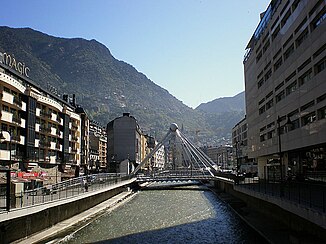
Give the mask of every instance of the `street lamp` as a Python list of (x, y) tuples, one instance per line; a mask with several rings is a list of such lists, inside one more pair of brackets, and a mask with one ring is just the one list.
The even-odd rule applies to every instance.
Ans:
[[(10, 194), (11, 194), (10, 190), (11, 176), (10, 172), (10, 168), (2, 168), (4, 169), (0, 169), (0, 172), (5, 172), (6, 174), (6, 211), (10, 212)], [(2, 130), (0, 133), (0, 143), (4, 142), (6, 138), (4, 136)]]
[(239, 173), (240, 167), (241, 166), (239, 162), (239, 146), (243, 146), (244, 145), (242, 141), (240, 142), (241, 141), (236, 141), (236, 161), (237, 165), (236, 163), (237, 169), (237, 174)]
[[(280, 164), (280, 177), (281, 183), (283, 180), (283, 159), (281, 143), (281, 128), (280, 123), (283, 119), (280, 118), (280, 116), (278, 116), (277, 119), (278, 136), (278, 148)], [(292, 124), (292, 123), (289, 117), (287, 115), (287, 121), (284, 126), (291, 126)]]

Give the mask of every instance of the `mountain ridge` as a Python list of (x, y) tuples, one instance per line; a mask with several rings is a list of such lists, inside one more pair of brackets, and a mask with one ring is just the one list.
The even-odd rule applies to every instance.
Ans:
[[(137, 71), (135, 67), (123, 61), (115, 59), (107, 47), (94, 39), (88, 40), (81, 38), (68, 38), (56, 37), (28, 28), (20, 28), (0, 27), (0, 52), (12, 53), (30, 67), (30, 78), (44, 88), (55, 87), (59, 94), (76, 94), (77, 102), (84, 107), (91, 118), (103, 124), (107, 123), (117, 117), (121, 116), (123, 112), (129, 112), (137, 119), (144, 131), (161, 137), (166, 131), (170, 124), (174, 122), (184, 126), (185, 130), (194, 138), (196, 136), (194, 132), (200, 128), (204, 135), (198, 139), (204, 144), (211, 144), (218, 143), (219, 138), (226, 137), (230, 134), (230, 122), (219, 115), (207, 115), (206, 111), (189, 108), (165, 89), (157, 85), (144, 74)], [(227, 118), (232, 121), (240, 119), (243, 115), (240, 111), (231, 111)], [(213, 122), (218, 117), (219, 124)]]

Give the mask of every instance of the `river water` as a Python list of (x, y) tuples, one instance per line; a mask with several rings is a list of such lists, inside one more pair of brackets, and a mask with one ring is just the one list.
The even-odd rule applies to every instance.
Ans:
[(147, 190), (141, 191), (133, 198), (121, 206), (113, 210), (106, 213), (75, 233), (66, 236), (64, 243), (159, 243), (264, 243), (264, 241), (254, 232), (230, 209), (222, 202), (218, 199), (216, 195), (203, 186), (185, 186), (172, 190)]

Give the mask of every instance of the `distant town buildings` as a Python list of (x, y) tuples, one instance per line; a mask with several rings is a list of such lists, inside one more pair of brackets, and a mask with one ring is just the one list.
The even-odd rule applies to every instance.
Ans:
[(240, 124), (233, 129), (233, 146), (237, 148), (242, 143), (247, 141), (247, 146), (248, 159), (258, 162), (258, 172), (260, 178), (271, 178), (283, 180), (290, 176), (303, 177), (313, 177), (318, 173), (325, 172), (326, 168), (326, 84), (325, 80), (326, 54), (326, 5), (325, 1), (320, 0), (316, 1), (291, 0), (287, 1), (273, 0), (261, 16), (261, 20), (246, 48), (247, 52), (244, 59), (246, 106), (247, 140), (243, 139)]

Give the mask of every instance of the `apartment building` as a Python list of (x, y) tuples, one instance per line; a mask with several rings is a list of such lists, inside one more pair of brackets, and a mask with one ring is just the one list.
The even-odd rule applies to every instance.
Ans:
[(118, 164), (126, 159), (135, 164), (139, 164), (141, 161), (141, 137), (142, 133), (139, 125), (136, 119), (128, 113), (123, 113), (123, 116), (116, 118), (108, 123), (106, 128), (107, 132), (107, 155), (109, 167), (111, 172), (115, 172), (118, 168)]
[(255, 160), (255, 158), (249, 158), (248, 155), (248, 128), (247, 121), (246, 117), (245, 117), (232, 128), (232, 134), (233, 160), (235, 163), (235, 167), (239, 173), (257, 173), (257, 164)]
[(94, 172), (105, 171), (107, 170), (107, 139), (106, 130), (95, 121), (90, 121), (89, 146), (90, 150), (89, 151), (89, 165), (88, 170), (90, 170)]
[(314, 177), (315, 172), (322, 172), (326, 170), (326, 86), (325, 78), (326, 56), (326, 8), (324, 0), (273, 0), (262, 15), (260, 22), (248, 44), (244, 60), (246, 101), (246, 116), (248, 127), (248, 157), (257, 159), (258, 165), (258, 171), (260, 178), (276, 177), (283, 180), (289, 175), (299, 175), (303, 177)]
[(13, 177), (21, 177), (27, 179), (32, 175), (34, 180), (41, 181), (46, 180), (46, 183), (58, 182), (62, 179), (74, 177), (77, 169), (81, 163), (82, 121), (80, 114), (74, 110), (77, 110), (69, 102), (45, 90), (29, 79), (29, 75), (32, 71), (22, 62), (15, 60), (14, 56), (4, 53), (0, 53), (0, 110), (1, 114), (0, 123), (0, 134), (1, 138), (0, 151), (0, 165), (10, 167), (13, 171)]

